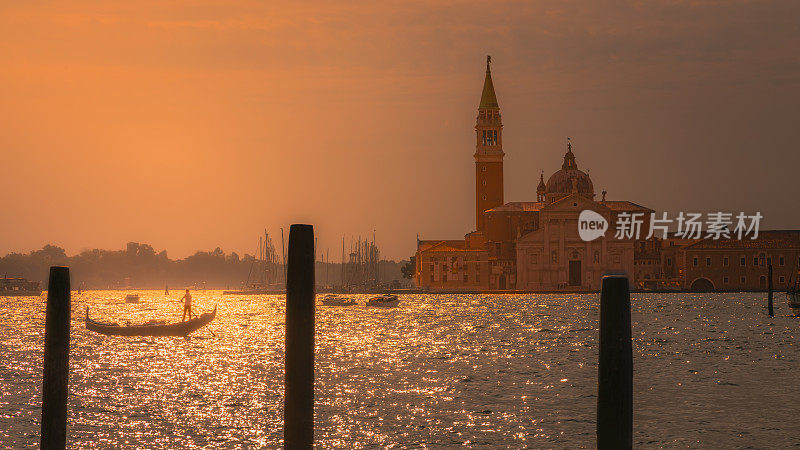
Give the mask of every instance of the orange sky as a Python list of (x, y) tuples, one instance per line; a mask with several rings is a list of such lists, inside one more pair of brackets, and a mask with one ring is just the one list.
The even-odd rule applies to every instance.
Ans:
[(252, 252), (264, 226), (279, 237), (279, 227), (295, 222), (314, 223), (322, 247), (338, 260), (342, 235), (369, 235), (374, 228), (385, 256), (404, 259), (415, 251), (415, 238), (458, 238), (474, 228), (474, 123), (487, 53), (493, 56), (493, 75), (504, 121), (506, 201), (534, 200), (540, 170), (547, 176), (560, 167), (566, 136), (572, 137), (579, 168), (589, 170), (597, 190), (608, 189), (610, 199), (627, 199), (661, 211), (762, 211), (767, 228), (800, 228), (796, 198), (800, 142), (800, 3), (793, 1), (708, 0), (597, 1), (245, 2), (0, 2), (0, 142), (4, 207), (0, 222), (0, 253), (32, 250), (50, 242), (65, 247), (70, 254), (85, 248), (122, 248), (127, 241), (146, 242), (174, 257), (219, 246), (227, 251)]

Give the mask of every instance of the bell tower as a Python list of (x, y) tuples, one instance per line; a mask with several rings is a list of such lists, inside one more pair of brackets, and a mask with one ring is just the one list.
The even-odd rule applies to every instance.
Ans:
[(486, 225), (484, 211), (504, 204), (503, 187), (503, 161), (504, 153), (502, 147), (502, 125), (500, 111), (493, 85), (490, 68), (491, 58), (487, 56), (486, 74), (475, 126), (476, 134), (476, 151), (474, 155), (476, 171), (476, 227), (479, 232), (484, 232)]

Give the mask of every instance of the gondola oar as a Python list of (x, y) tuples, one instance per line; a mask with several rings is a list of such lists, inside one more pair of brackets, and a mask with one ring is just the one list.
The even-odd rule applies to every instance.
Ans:
[[(211, 333), (213, 337), (216, 337), (216, 335), (212, 329), (207, 325), (206, 327)], [(193, 314), (195, 318), (198, 318), (198, 315), (192, 311), (190, 309), (192, 316)]]

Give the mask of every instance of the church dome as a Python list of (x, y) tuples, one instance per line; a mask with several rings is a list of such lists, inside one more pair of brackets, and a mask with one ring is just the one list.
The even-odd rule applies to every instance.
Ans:
[(587, 174), (577, 168), (574, 155), (571, 151), (571, 142), (568, 146), (568, 150), (564, 157), (564, 162), (561, 169), (553, 174), (546, 183), (546, 195), (549, 203), (572, 193), (577, 193), (592, 199), (594, 195), (593, 183)]

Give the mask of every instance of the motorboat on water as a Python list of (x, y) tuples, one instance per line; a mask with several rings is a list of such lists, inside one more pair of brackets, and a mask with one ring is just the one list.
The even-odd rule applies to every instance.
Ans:
[(139, 295), (135, 294), (128, 294), (127, 296), (126, 294), (125, 301), (127, 303), (139, 303), (140, 298)]
[(12, 278), (4, 277), (0, 279), (0, 297), (9, 296), (37, 296), (41, 295), (40, 283), (35, 281), (30, 281), (23, 278)]
[(795, 289), (791, 289), (786, 292), (788, 305), (792, 308), (800, 308), (800, 291)]
[(350, 306), (358, 304), (353, 298), (347, 297), (341, 297), (334, 294), (330, 294), (325, 296), (322, 300), (322, 304), (328, 306)]
[(367, 306), (382, 307), (397, 307), (399, 304), (399, 300), (397, 296), (392, 294), (386, 294), (370, 298), (368, 302), (367, 301)]

